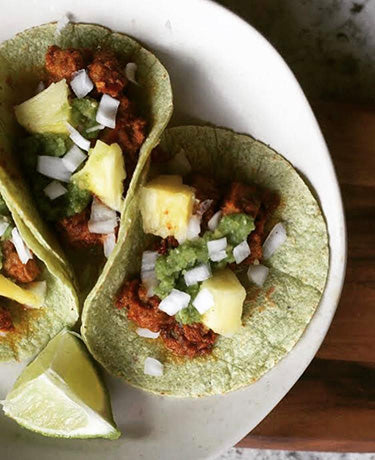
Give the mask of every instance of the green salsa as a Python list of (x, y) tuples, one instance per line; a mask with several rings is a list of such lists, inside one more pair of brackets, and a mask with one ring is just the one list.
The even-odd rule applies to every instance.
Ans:
[[(73, 143), (68, 135), (51, 133), (37, 133), (21, 140), (18, 147), (22, 155), (22, 159), (31, 187), (33, 194), (43, 218), (49, 221), (55, 222), (63, 218), (72, 216), (82, 211), (89, 205), (92, 195), (88, 190), (83, 190), (71, 182), (63, 185), (68, 190), (65, 194), (51, 201), (45, 194), (44, 189), (52, 180), (36, 171), (38, 158), (41, 155), (59, 157), (63, 157), (73, 145)], [(72, 113), (72, 125), (85, 137), (89, 139), (97, 138), (99, 130), (87, 133), (86, 130), (98, 124), (96, 121), (96, 115), (98, 104), (94, 99), (88, 97), (80, 99), (76, 98), (71, 101)]]
[(66, 217), (70, 217), (84, 210), (89, 204), (91, 200), (91, 194), (89, 191), (81, 189), (71, 182), (63, 185), (68, 190), (65, 194), (51, 201), (45, 194), (44, 189), (52, 180), (39, 174), (35, 174), (32, 183), (32, 187), (33, 193), (38, 205), (39, 210), (45, 220), (55, 222)]
[[(193, 286), (187, 287), (184, 281), (184, 274), (189, 270), (202, 263), (210, 263), (213, 270), (220, 268), (224, 268), (226, 265), (235, 261), (233, 254), (233, 248), (245, 240), (255, 227), (254, 220), (251, 216), (242, 213), (224, 216), (221, 220), (216, 230), (212, 231), (206, 231), (203, 236), (192, 240), (188, 240), (178, 246), (156, 260), (155, 269), (157, 279), (159, 283), (155, 290), (155, 294), (162, 299), (164, 298), (175, 288), (188, 293), (192, 298), (187, 308), (179, 311), (176, 315), (176, 319), (183, 324), (189, 324), (200, 321), (201, 317), (199, 313), (192, 304), (192, 302), (198, 293), (200, 287), (199, 283)], [(227, 257), (219, 262), (209, 262), (209, 258), (207, 242), (218, 239), (226, 237), (228, 244), (226, 249)]]
[(35, 171), (37, 164), (37, 159), (38, 155), (48, 156), (61, 157), (71, 148), (73, 144), (68, 135), (63, 134), (47, 133), (40, 134), (38, 133), (21, 140), (19, 146), (23, 162), (29, 173)]
[[(223, 216), (220, 222), (218, 227), (215, 231), (212, 239), (219, 238), (226, 236), (230, 245), (236, 246), (246, 239), (251, 232), (255, 229), (254, 220), (252, 217), (246, 214), (238, 213), (240, 214), (234, 214)], [(218, 232), (218, 236), (214, 236), (216, 232)]]
[(187, 307), (179, 311), (175, 316), (175, 318), (179, 323), (184, 324), (191, 324), (199, 322), (201, 322), (201, 316), (200, 314), (192, 304), (191, 301)]
[(50, 200), (45, 194), (44, 189), (52, 180), (36, 171), (38, 155), (45, 155), (62, 157), (70, 149), (73, 144), (67, 135), (47, 133), (48, 134), (35, 134), (24, 139), (20, 143), (20, 148), (26, 173), (28, 177), (32, 191), (40, 212), (45, 219), (49, 221), (57, 221), (62, 218), (71, 216), (78, 212), (81, 212), (90, 202), (91, 195), (88, 191), (80, 189), (72, 183), (64, 184), (68, 192), (54, 200)]
[(98, 107), (98, 102), (94, 99), (87, 97), (80, 99), (76, 98), (72, 100), (71, 105), (72, 110), (71, 114), (72, 120), (72, 124), (85, 138), (90, 139), (95, 139), (98, 135), (99, 130), (92, 131), (87, 132), (87, 130), (99, 124), (96, 120), (96, 115)]
[(156, 274), (159, 284), (155, 291), (160, 298), (165, 298), (176, 285), (181, 275), (187, 270), (201, 263), (207, 263), (209, 259), (207, 245), (203, 238), (198, 238), (196, 239), (186, 241), (174, 249), (170, 250), (168, 254), (162, 256), (157, 259), (155, 267)]
[(4, 199), (3, 199), (1, 195), (0, 196), (0, 216), (6, 216), (6, 217), (10, 216), (10, 213), (8, 209)]
[[(176, 320), (182, 324), (190, 324), (202, 321), (201, 320), (201, 315), (192, 304), (192, 300), (187, 307), (179, 311), (175, 316)], [(199, 287), (200, 287), (198, 283), (192, 286), (186, 286), (183, 277), (180, 277), (176, 284), (176, 288), (187, 293), (191, 296), (191, 300), (195, 298), (199, 291)]]
[(1, 237), (1, 241), (6, 241), (10, 239), (12, 235), (12, 231), (15, 226), (13, 221), (10, 217), (9, 219), (9, 225), (4, 233)]

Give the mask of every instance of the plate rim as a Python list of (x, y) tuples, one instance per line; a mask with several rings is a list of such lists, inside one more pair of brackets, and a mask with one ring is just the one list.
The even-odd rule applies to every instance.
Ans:
[[(306, 108), (309, 112), (310, 123), (316, 133), (320, 139), (322, 150), (324, 153), (326, 162), (331, 166), (334, 180), (334, 186), (337, 192), (339, 210), (342, 241), (342, 254), (337, 254), (336, 257), (342, 256), (343, 261), (340, 272), (336, 274), (335, 286), (330, 287), (335, 290), (334, 298), (331, 301), (331, 308), (329, 311), (329, 318), (324, 322), (325, 328), (324, 333), (320, 335), (320, 339), (314, 343), (314, 351), (307, 364), (294, 380), (288, 384), (289, 388), (278, 401), (279, 401), (289, 392), (291, 388), (300, 377), (314, 357), (324, 339), (333, 319), (340, 297), (344, 283), (346, 270), (347, 256), (347, 235), (344, 208), (340, 189), (332, 159), (327, 146), (325, 140), (310, 104), (294, 74), (276, 48), (259, 32), (250, 24), (238, 15), (224, 6), (217, 3), (212, 0), (194, 0), (194, 2), (204, 4), (229, 16), (234, 25), (246, 29), (253, 34), (257, 35), (257, 38), (263, 42), (263, 46), (267, 46), (278, 60), (293, 81), (295, 90), (298, 90), (304, 101)], [(235, 434), (220, 443), (215, 450), (211, 450), (207, 458), (213, 458), (240, 440), (245, 435), (256, 426), (246, 424), (246, 420), (241, 423), (242, 429), (238, 428)], [(322, 299), (326, 291), (328, 282), (332, 270), (331, 249), (330, 252), (330, 263), (326, 286), (324, 290)], [(181, 6), (186, 9), (191, 1), (185, 0)], [(272, 404), (272, 408), (261, 418), (263, 419), (277, 404)], [(329, 238), (330, 236), (330, 230), (327, 225)], [(277, 368), (280, 364), (279, 362), (273, 369)], [(311, 324), (310, 322), (306, 329), (310, 328)], [(288, 355), (294, 351), (294, 347)], [(155, 55), (159, 54), (156, 50)], [(297, 344), (301, 341), (302, 337)]]

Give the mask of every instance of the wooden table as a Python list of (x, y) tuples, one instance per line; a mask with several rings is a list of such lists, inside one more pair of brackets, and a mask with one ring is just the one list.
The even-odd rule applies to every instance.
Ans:
[(348, 236), (348, 262), (346, 280), (337, 312), (327, 336), (316, 357), (300, 379), (288, 394), (270, 414), (249, 434), (239, 443), (239, 447), (252, 447), (277, 449), (364, 452), (375, 452), (375, 108), (343, 104), (319, 103), (314, 105), (314, 109), (331, 153), (341, 187), (346, 213)]

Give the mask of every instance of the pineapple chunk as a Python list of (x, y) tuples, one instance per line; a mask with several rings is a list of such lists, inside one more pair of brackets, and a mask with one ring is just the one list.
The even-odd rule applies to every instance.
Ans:
[(65, 79), (57, 83), (53, 83), (46, 89), (30, 99), (15, 107), (15, 113), (18, 123), (24, 127), (28, 131), (32, 133), (45, 133), (43, 132), (69, 134), (66, 124), (70, 119), (71, 109), (68, 98), (69, 89)]
[(141, 189), (140, 207), (143, 223), (143, 228), (145, 233), (150, 233), (164, 238), (168, 236), (173, 236), (180, 242), (186, 238), (187, 227), (193, 211), (194, 197), (195, 199), (193, 188), (183, 184), (181, 176), (171, 175), (161, 175), (152, 180), (145, 186)]
[(214, 306), (209, 309), (202, 317), (202, 323), (215, 332), (221, 335), (229, 337), (238, 331), (241, 326), (241, 320), (243, 305), (246, 296), (246, 292), (236, 276), (230, 269), (223, 269), (215, 272), (211, 278), (202, 283), (201, 289), (205, 288), (210, 291), (214, 299)]
[(44, 289), (44, 296), (40, 289), (36, 289), (35, 286), (36, 283), (29, 283), (34, 285), (30, 289), (26, 289), (19, 286), (7, 278), (0, 274), (0, 296), (2, 296), (14, 300), (19, 303), (32, 308), (41, 308), (44, 301), (45, 293)]
[(101, 200), (104, 204), (113, 209), (120, 212), (123, 199), (123, 182), (126, 177), (126, 173), (124, 159), (120, 146), (116, 143), (110, 145), (98, 140), (94, 148), (90, 149), (88, 159), (84, 167), (70, 178), (79, 188), (89, 190)]

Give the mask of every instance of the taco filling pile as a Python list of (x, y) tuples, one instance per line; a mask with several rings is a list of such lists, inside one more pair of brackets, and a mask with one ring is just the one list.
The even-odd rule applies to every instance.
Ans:
[(1, 298), (0, 311), (0, 337), (4, 337), (16, 332), (15, 323), (20, 323), (21, 318), (26, 314), (27, 310), (34, 309), (38, 309), (43, 307), (47, 290), (47, 283), (43, 276), (42, 271), (43, 264), (33, 253), (28, 247), (24, 241), (2, 197), (0, 195), (0, 294)]
[(150, 168), (144, 168), (135, 194), (127, 209), (129, 225), (121, 251), (117, 252), (107, 278), (100, 281), (85, 303), (82, 320), (82, 333), (91, 352), (106, 369), (133, 385), (158, 394), (191, 397), (224, 393), (247, 385), (257, 380), (289, 352), (299, 339), (318, 306), (325, 284), (328, 268), (328, 250), (326, 226), (317, 202), (296, 170), (281, 156), (261, 142), (225, 129), (196, 126), (186, 126), (166, 129), (158, 147), (152, 151)]
[(48, 47), (45, 57), (45, 77), (39, 86), (40, 92), (30, 99), (15, 107), (16, 120), (30, 135), (20, 141), (18, 148), (22, 155), (22, 161), (38, 208), (44, 218), (55, 226), (62, 238), (64, 244), (72, 247), (92, 249), (108, 257), (113, 249), (117, 238), (118, 218), (125, 193), (137, 163), (139, 150), (147, 134), (146, 120), (138, 115), (136, 105), (128, 93), (129, 86), (137, 84), (135, 77), (136, 65), (131, 62), (121, 62), (113, 51), (100, 48), (94, 51), (87, 49), (63, 49), (53, 45)]
[(137, 333), (144, 337), (156, 339), (160, 336), (166, 348), (176, 355), (191, 358), (211, 353), (219, 335), (230, 337), (240, 329), (243, 305), (247, 293), (235, 273), (247, 270), (250, 281), (262, 287), (269, 269), (261, 264), (263, 257), (269, 257), (283, 241), (285, 230), (280, 222), (275, 226), (264, 248), (265, 225), (279, 203), (278, 195), (269, 190), (239, 182), (220, 184), (213, 179), (199, 174), (191, 174), (184, 179), (178, 175), (160, 175), (149, 182), (141, 189), (140, 207), (144, 233), (156, 235), (157, 239), (149, 249), (143, 252), (140, 278), (125, 281), (116, 298), (116, 307), (127, 309), (127, 317), (138, 326)]

